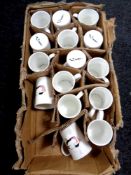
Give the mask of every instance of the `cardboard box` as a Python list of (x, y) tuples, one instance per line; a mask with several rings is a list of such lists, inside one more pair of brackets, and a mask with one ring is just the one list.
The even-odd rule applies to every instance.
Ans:
[[(118, 85), (112, 58), (112, 49), (115, 39), (115, 20), (114, 18), (107, 20), (105, 11), (103, 11), (103, 4), (98, 5), (81, 2), (71, 3), (47, 3), (43, 2), (28, 5), (26, 10), (25, 17), (24, 31), (22, 53), (22, 61), (20, 71), (20, 86), (22, 94), (22, 105), (17, 113), (15, 130), (16, 134), (16, 150), (19, 158), (12, 168), (17, 169), (25, 169), (27, 175), (42, 175), (46, 174), (47, 175), (51, 174), (55, 175), (59, 174), (78, 175), (104, 175), (106, 174), (111, 175), (120, 168), (118, 157), (118, 151), (115, 147), (116, 137), (116, 132), (123, 125), (122, 117)], [(78, 33), (80, 37), (80, 41), (77, 49), (81, 50), (86, 54), (88, 59), (96, 56), (100, 56), (104, 58), (108, 61), (110, 68), (110, 72), (108, 76), (110, 82), (109, 86), (102, 81), (92, 77), (86, 72), (86, 68), (82, 69), (76, 69), (63, 66), (63, 63), (60, 58), (65, 58), (66, 55), (71, 49), (63, 49), (59, 48), (56, 42), (57, 33), (52, 23), (51, 26), (52, 35), (45, 32), (47, 34), (51, 42), (53, 48), (49, 50), (44, 50), (47, 54), (52, 53), (56, 53), (55, 57), (52, 61), (50, 66), (46, 71), (37, 73), (31, 73), (27, 65), (28, 59), (32, 52), (29, 45), (30, 36), (39, 30), (30, 27), (30, 16), (36, 11), (42, 9), (52, 14), (59, 9), (64, 9), (69, 10), (72, 14), (86, 8), (94, 8), (100, 13), (100, 19), (97, 27), (92, 28), (102, 32), (104, 37), (104, 43), (100, 49), (89, 49), (84, 47), (83, 40), (83, 34), (91, 28), (79, 24), (76, 19), (72, 17), (72, 22), (67, 28), (71, 28), (75, 25), (78, 29)], [(113, 105), (109, 109), (105, 111), (105, 118), (111, 125), (114, 131), (113, 139), (109, 145), (102, 147), (93, 146), (93, 151), (86, 157), (78, 161), (74, 161), (69, 157), (65, 157), (61, 154), (60, 147), (61, 140), (59, 133), (59, 129), (68, 125), (72, 122), (77, 120), (81, 127), (85, 135), (85, 138), (88, 139), (86, 135), (86, 126), (89, 122), (88, 117), (88, 112), (90, 105), (88, 98), (88, 94), (93, 87), (98, 87), (99, 85), (110, 89), (113, 95), (114, 99)], [(54, 109), (46, 111), (42, 110), (37, 110), (33, 108), (34, 89), (36, 78), (47, 75), (51, 77), (59, 70), (68, 70), (74, 74), (78, 72), (82, 73), (82, 78), (80, 82), (70, 93), (75, 94), (81, 90), (85, 93), (82, 99), (83, 108), (80, 114), (75, 118), (61, 125), (61, 120), (56, 107)], [(54, 93), (57, 101), (60, 95)]]

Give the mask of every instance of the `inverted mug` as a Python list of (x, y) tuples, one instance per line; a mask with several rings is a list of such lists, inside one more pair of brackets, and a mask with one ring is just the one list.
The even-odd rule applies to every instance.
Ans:
[[(61, 147), (61, 151), (64, 156), (68, 156), (71, 155), (73, 159), (74, 160), (78, 160), (84, 157), (90, 153), (92, 149), (92, 148), (89, 144), (89, 143), (85, 141), (84, 135), (82, 133), (80, 129), (75, 122), (71, 124), (67, 127), (61, 130), (60, 133), (63, 140), (62, 143)], [(65, 152), (64, 146), (65, 144), (68, 150), (68, 152)]]
[(51, 82), (51, 78), (50, 78), (46, 76), (42, 77), (39, 77), (36, 81), (35, 95), (34, 108), (43, 110), (50, 109), (54, 108), (54, 97), (52, 92), (53, 92), (52, 84)]
[(67, 54), (66, 61), (64, 64), (64, 66), (67, 66), (77, 68), (82, 68), (86, 63), (86, 55), (80, 50), (73, 50), (71, 51)]
[(40, 51), (44, 49), (50, 49), (51, 47), (48, 37), (43, 33), (38, 33), (34, 34), (32, 37), (31, 35), (30, 41), (30, 45), (33, 50), (33, 51), (37, 52), (35, 51)]

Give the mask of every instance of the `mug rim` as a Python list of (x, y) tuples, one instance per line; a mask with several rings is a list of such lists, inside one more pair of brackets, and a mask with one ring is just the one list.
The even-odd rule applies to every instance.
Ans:
[[(96, 120), (91, 121), (88, 126), (87, 129), (87, 134), (90, 141), (94, 144), (98, 146), (104, 146), (110, 143), (113, 137), (113, 130), (110, 124), (105, 120), (96, 119)], [(103, 123), (104, 126), (108, 127), (108, 128), (110, 131), (110, 137), (107, 137), (106, 141), (107, 140), (105, 143), (101, 143), (101, 144), (96, 142), (92, 139), (91, 138), (89, 134), (89, 130), (92, 125), (94, 125), (94, 123)]]
[[(97, 24), (99, 20), (100, 19), (99, 14), (95, 9), (90, 8), (87, 8), (83, 9), (79, 12), (78, 17), (79, 22), (83, 24), (88, 26), (92, 26)], [(98, 19), (94, 22), (96, 23), (88, 24), (82, 22), (84, 21), (81, 21), (80, 16), (80, 15), (84, 15), (81, 13), (85, 13), (83, 12), (88, 10), (91, 11), (94, 13), (95, 13), (95, 14), (97, 18)]]
[[(106, 77), (109, 73), (109, 64), (106, 60), (101, 57), (95, 57), (91, 59), (90, 59), (87, 64), (87, 70), (89, 73), (91, 75), (96, 78), (102, 78)], [(92, 74), (93, 73), (89, 71), (89, 67), (91, 63), (92, 65), (93, 60), (94, 62), (96, 60), (100, 60), (106, 64), (106, 74), (105, 72), (104, 76), (95, 76)]]
[[(46, 53), (42, 52), (36, 52), (32, 54), (31, 54), (29, 58), (28, 59), (28, 67), (34, 72), (38, 72), (45, 71), (49, 65), (50, 61), (49, 62), (49, 57)], [(39, 54), (43, 55), (44, 60), (45, 59), (44, 56), (47, 58), (48, 62), (47, 66), (42, 70), (37, 70), (39, 69), (36, 70), (32, 68), (31, 63), (31, 62), (35, 55), (36, 55)], [(37, 58), (36, 57), (36, 59), (37, 59)]]
[[(80, 100), (80, 99), (77, 98), (76, 95), (72, 94), (66, 94), (62, 96), (59, 100), (57, 104), (57, 106), (58, 110), (62, 117), (67, 118), (75, 118), (80, 112), (82, 108), (82, 104)], [(59, 110), (60, 108), (60, 104), (61, 100), (64, 100), (62, 99), (66, 97), (71, 97), (75, 99), (79, 104), (79, 111), (78, 109), (76, 114), (75, 112), (75, 114), (71, 116), (63, 115), (61, 111)]]
[[(73, 75), (73, 74), (68, 71), (61, 70), (63, 71), (59, 71), (56, 73), (55, 74), (52, 79), (52, 85), (55, 90), (60, 93), (66, 93), (70, 91), (74, 88), (75, 84), (75, 79)], [(58, 88), (56, 88), (55, 83), (57, 79), (58, 81), (58, 76), (59, 78), (60, 74), (63, 74), (61, 73), (66, 74), (67, 74), (72, 78), (73, 82), (72, 81), (73, 84), (72, 89), (71, 87), (68, 91), (64, 92), (58, 90)]]
[[(94, 109), (99, 110), (103, 110), (101, 111), (108, 109), (110, 106), (111, 108), (111, 106), (113, 103), (113, 96), (110, 90), (104, 87), (96, 87), (92, 89), (89, 94), (89, 102), (90, 102)], [(104, 108), (97, 108), (97, 107), (93, 105), (92, 98), (91, 97), (92, 93), (95, 93), (93, 92), (97, 90), (95, 89), (103, 89), (107, 91), (108, 91), (108, 94), (109, 92), (111, 99), (110, 97), (111, 100), (109, 101), (111, 101), (109, 105)]]
[[(62, 30), (58, 35), (57, 38), (57, 42), (60, 47), (66, 49), (71, 49), (76, 47), (79, 41), (79, 37), (77, 33), (74, 31), (70, 29), (66, 29)], [(60, 38), (63, 33), (65, 33), (66, 31), (66, 33), (71, 32), (75, 35), (76, 41), (76, 43), (71, 47), (63, 47), (60, 41), (62, 39)]]
[[(44, 29), (44, 28), (48, 27), (51, 21), (51, 17), (49, 13), (43, 10), (38, 10), (38, 11), (32, 14), (30, 21), (32, 26), (40, 29)], [(33, 18), (39, 13), (42, 13), (48, 15), (49, 19), (48, 23), (44, 26), (43, 27), (39, 27), (33, 24), (32, 23)]]

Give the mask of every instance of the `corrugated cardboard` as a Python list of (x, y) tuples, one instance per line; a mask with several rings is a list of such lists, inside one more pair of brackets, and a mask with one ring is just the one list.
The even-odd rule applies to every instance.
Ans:
[[(23, 38), (22, 57), (22, 61), (20, 71), (20, 86), (22, 94), (22, 105), (17, 113), (15, 130), (16, 134), (16, 150), (19, 158), (12, 168), (17, 169), (25, 169), (27, 175), (47, 175), (51, 174), (55, 175), (59, 174), (78, 175), (111, 175), (120, 168), (118, 157), (118, 150), (115, 149), (116, 135), (117, 130), (122, 126), (122, 117), (118, 85), (112, 58), (112, 50), (115, 39), (115, 19), (113, 18), (109, 20), (106, 19), (106, 14), (103, 10), (103, 4), (98, 5), (81, 2), (71, 3), (47, 3), (43, 2), (41, 3), (31, 4), (27, 6), (25, 17), (24, 34)], [(29, 40), (32, 34), (39, 31), (36, 29), (30, 27), (30, 18), (32, 13), (40, 9), (46, 10), (51, 14), (60, 9), (65, 9), (70, 11), (71, 13), (78, 12), (82, 9), (90, 7), (99, 10), (100, 20), (97, 27), (93, 28), (102, 32), (104, 36), (104, 43), (100, 49), (92, 49), (84, 48), (83, 41), (83, 35), (89, 28), (78, 23), (76, 19), (72, 17), (72, 22), (67, 28), (77, 27), (80, 38), (78, 49), (82, 50), (86, 54), (88, 59), (90, 59), (95, 56), (100, 56), (104, 58), (108, 61), (110, 68), (110, 72), (108, 77), (110, 81), (109, 85), (100, 80), (95, 79), (88, 74), (85, 67), (82, 69), (75, 69), (62, 66), (63, 62), (60, 58), (64, 57), (71, 49), (63, 49), (59, 48), (56, 42), (57, 33), (51, 23), (51, 30), (52, 34), (45, 33), (47, 34), (54, 48), (48, 50), (44, 50), (47, 54), (52, 53), (57, 54), (46, 71), (38, 73), (31, 73), (28, 68), (27, 63), (31, 52), (29, 44)], [(60, 145), (61, 141), (59, 133), (60, 129), (67, 126), (74, 121), (80, 122), (81, 128), (87, 140), (86, 127), (90, 121), (88, 117), (88, 110), (90, 106), (88, 98), (88, 94), (91, 88), (101, 86), (109, 88), (113, 94), (114, 100), (112, 107), (105, 111), (105, 118), (111, 125), (114, 131), (114, 136), (112, 142), (108, 145), (104, 147), (99, 147), (93, 146), (93, 151), (86, 157), (78, 161), (74, 161), (69, 157), (64, 157), (60, 151)], [(35, 82), (38, 77), (49, 75), (51, 78), (58, 70), (68, 70), (74, 74), (80, 72), (82, 75), (82, 79), (70, 93), (76, 94), (82, 89), (84, 93), (82, 100), (83, 108), (80, 114), (75, 118), (61, 125), (61, 120), (56, 107), (49, 111), (39, 110), (33, 109), (34, 88)], [(54, 92), (56, 104), (61, 95)]]

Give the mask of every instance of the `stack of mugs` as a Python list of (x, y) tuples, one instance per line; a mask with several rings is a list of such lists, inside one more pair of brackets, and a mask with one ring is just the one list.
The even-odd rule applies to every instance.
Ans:
[[(73, 160), (78, 160), (89, 154), (93, 149), (92, 145), (95, 145), (99, 147), (104, 146), (110, 143), (113, 137), (113, 129), (109, 122), (106, 121), (106, 117), (104, 111), (108, 110), (113, 105), (113, 96), (111, 90), (108, 88), (110, 84), (110, 66), (105, 49), (104, 29), (100, 25), (101, 15), (98, 10), (91, 8), (83, 8), (77, 13), (72, 12), (74, 11), (60, 10), (54, 11), (53, 13), (43, 10), (36, 11), (31, 14), (30, 21), (31, 30), (30, 45), (31, 53), (28, 59), (28, 64), (27, 64), (29, 73), (35, 74), (39, 75), (35, 83), (35, 93), (33, 103), (33, 108), (37, 110), (50, 110), (56, 108), (61, 118), (65, 118), (65, 120), (71, 120), (79, 115), (83, 108), (89, 110), (89, 114), (90, 122), (87, 127), (86, 132), (89, 141), (86, 140), (79, 126), (79, 122), (74, 122), (65, 128), (60, 130), (60, 134), (62, 139), (61, 151), (64, 156), (71, 156)], [(96, 85), (85, 94), (86, 86), (91, 84)], [(89, 105), (85, 106), (83, 98), (89, 101)], [(40, 76), (42, 72), (44, 76)], [(56, 98), (58, 99), (56, 103)]]

